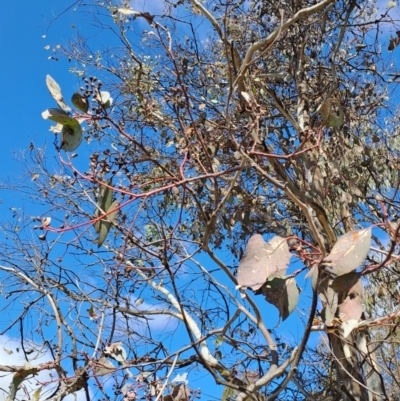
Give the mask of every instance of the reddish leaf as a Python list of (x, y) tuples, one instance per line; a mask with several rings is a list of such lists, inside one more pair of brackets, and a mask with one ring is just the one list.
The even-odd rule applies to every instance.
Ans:
[(354, 320), (359, 321), (361, 317), (363, 312), (363, 308), (361, 298), (358, 296), (353, 297), (355, 298), (348, 297), (344, 300), (342, 304), (339, 305), (339, 317), (344, 323), (350, 320)]
[(238, 282), (241, 287), (248, 287), (255, 291), (259, 290), (265, 283), (268, 277), (275, 275), (285, 275), (287, 266), (291, 256), (286, 240), (278, 236), (273, 237), (267, 244), (260, 234), (256, 234), (251, 237), (248, 242), (246, 252), (239, 265), (238, 274)]
[(356, 319), (357, 321), (360, 319), (362, 312), (362, 305), (363, 287), (359, 273), (351, 272), (351, 273), (338, 277), (333, 280), (329, 274), (325, 273), (321, 280), (318, 288), (318, 292), (323, 305), (322, 315), (327, 326), (332, 326), (334, 320), (338, 317), (344, 322)]
[(329, 255), (323, 261), (329, 263), (335, 273), (339, 276), (349, 273), (356, 269), (365, 259), (369, 251), (371, 239), (371, 228), (358, 231), (352, 231), (347, 233), (340, 238), (334, 246)]
[(173, 388), (172, 397), (174, 401), (188, 401), (190, 398), (190, 391), (188, 387), (183, 383), (180, 383)]
[(294, 278), (280, 277), (274, 277), (268, 280), (262, 291), (265, 296), (267, 301), (277, 307), (283, 320), (285, 320), (295, 308), (298, 301), (299, 291), (296, 284)]

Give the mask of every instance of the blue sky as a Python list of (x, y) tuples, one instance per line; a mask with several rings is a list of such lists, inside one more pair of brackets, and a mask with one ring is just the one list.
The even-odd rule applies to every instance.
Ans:
[[(5, 2), (0, 13), (0, 25), (1, 33), (0, 48), (2, 59), (0, 85), (3, 95), (0, 99), (0, 108), (3, 122), (1, 130), (2, 146), (0, 147), (1, 177), (8, 177), (16, 181), (21, 177), (20, 166), (15, 161), (15, 156), (26, 150), (32, 140), (36, 146), (42, 146), (47, 142), (50, 146), (54, 138), (49, 130), (49, 124), (41, 118), (42, 111), (49, 107), (55, 107), (45, 85), (45, 75), (49, 74), (58, 78), (61, 85), (70, 87), (77, 83), (74, 77), (68, 73), (68, 64), (65, 60), (57, 62), (47, 59), (51, 53), (43, 48), (50, 42), (67, 41), (71, 32), (71, 13), (67, 13), (52, 25), (48, 26), (48, 21), (55, 17), (63, 8), (67, 2), (56, 2), (48, 0), (42, 0), (38, 2), (28, 2), (17, 7), (14, 2)], [(3, 203), (2, 210), (8, 212), (9, 207), (22, 204), (25, 200), (0, 190), (0, 198)], [(3, 211), (2, 220), (6, 218)], [(47, 34), (46, 38), (41, 37)]]

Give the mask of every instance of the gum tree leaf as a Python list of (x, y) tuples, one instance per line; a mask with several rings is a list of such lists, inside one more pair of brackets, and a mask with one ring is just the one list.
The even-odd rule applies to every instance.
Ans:
[(259, 290), (265, 283), (268, 277), (276, 275), (285, 275), (286, 271), (291, 255), (286, 240), (279, 236), (274, 236), (267, 244), (260, 234), (255, 234), (248, 241), (246, 252), (239, 265), (238, 272), (238, 284), (242, 287), (248, 287), (255, 291)]
[(42, 389), (40, 386), (38, 389), (37, 388), (33, 394), (32, 399), (34, 401), (39, 401)]
[(171, 383), (180, 382), (188, 383), (188, 379), (187, 378), (188, 374), (189, 373), (185, 372), (181, 374), (177, 374), (177, 375), (172, 381), (171, 379)]
[(363, 307), (362, 303), (363, 295), (363, 285), (360, 274), (354, 272), (338, 277), (332, 282), (331, 287), (338, 293), (339, 297), (338, 315), (342, 322), (347, 322), (352, 320), (359, 321), (363, 313)]
[(89, 102), (87, 98), (83, 96), (78, 92), (77, 92), (73, 94), (71, 98), (71, 102), (73, 103), (74, 107), (81, 111), (85, 113), (87, 113), (87, 112), (89, 108)]
[(124, 365), (126, 363), (127, 355), (126, 351), (123, 346), (121, 342), (116, 342), (118, 343), (113, 343), (106, 347), (105, 348), (105, 354), (111, 357), (120, 363)]
[[(110, 230), (112, 223), (114, 223), (118, 212), (118, 208), (116, 210), (108, 215), (103, 219), (101, 220), (99, 232), (99, 237), (97, 241), (98, 247), (100, 247), (104, 242)], [(110, 206), (107, 210), (111, 210), (117, 208), (119, 205), (119, 203), (116, 199)]]
[(41, 113), (43, 118), (44, 119), (48, 119), (60, 124), (63, 125), (69, 126), (70, 128), (74, 128), (77, 126), (79, 126), (79, 122), (75, 118), (71, 117), (68, 113), (61, 109), (55, 108), (50, 108)]
[(103, 356), (99, 360), (94, 362), (93, 367), (94, 370), (97, 376), (100, 376), (110, 374), (114, 372), (115, 368), (113, 364), (108, 359)]
[(299, 291), (294, 278), (281, 277), (275, 276), (275, 277), (268, 279), (265, 285), (262, 290), (262, 292), (265, 296), (267, 301), (277, 307), (280, 313), (282, 320), (285, 320), (293, 311), (296, 307), (298, 300), (299, 295)]
[(331, 127), (337, 128), (343, 125), (344, 118), (344, 114), (338, 102), (329, 98), (324, 101), (321, 107), (321, 113), (322, 119), (326, 126)]
[(99, 95), (98, 95), (93, 99), (95, 100), (102, 105), (104, 109), (110, 108), (113, 102), (113, 99), (108, 91), (101, 91)]
[(330, 264), (335, 274), (339, 276), (344, 275), (351, 272), (361, 265), (361, 264), (365, 259), (370, 249), (371, 237), (371, 227), (363, 230), (349, 232), (342, 236), (336, 243), (329, 254), (323, 261)]
[(125, 15), (130, 15), (137, 16), (141, 15), (141, 13), (132, 9), (126, 8), (118, 8), (117, 10), (120, 14)]
[(305, 277), (306, 278), (312, 277), (311, 278), (312, 289), (315, 291), (317, 290), (318, 279), (319, 271), (318, 264), (316, 263), (314, 263), (310, 268)]
[(82, 134), (82, 130), (79, 122), (77, 119), (70, 117), (70, 115), (63, 110), (55, 108), (45, 110), (42, 114), (43, 119), (48, 119), (57, 123), (57, 127), (61, 125), (61, 141), (60, 148), (66, 151), (74, 151), (81, 143), (83, 138)]
[(352, 272), (345, 275), (339, 276), (335, 278), (332, 282), (331, 287), (339, 294), (357, 293), (359, 295), (363, 298), (363, 285), (361, 279), (361, 273)]
[(46, 75), (46, 84), (49, 91), (52, 96), (56, 101), (59, 107), (65, 111), (70, 113), (71, 109), (65, 102), (62, 95), (60, 86), (59, 85), (50, 75)]
[(175, 385), (172, 392), (172, 397), (174, 401), (189, 401), (190, 397), (190, 391), (188, 387), (184, 383), (180, 383), (180, 384)]
[[(99, 192), (99, 196), (97, 202), (97, 206), (98, 206), (95, 211), (95, 217), (99, 217), (101, 215), (106, 212), (112, 203), (113, 193), (111, 186), (112, 188), (112, 178), (106, 181), (105, 185), (101, 185)], [(100, 228), (101, 220), (100, 220), (95, 223), (95, 229), (98, 234), (100, 230)]]
[(60, 148), (66, 151), (73, 151), (77, 149), (82, 142), (83, 138), (82, 131), (80, 125), (79, 125), (74, 128), (72, 128), (66, 125), (64, 125), (61, 132), (61, 137), (60, 135), (61, 141)]

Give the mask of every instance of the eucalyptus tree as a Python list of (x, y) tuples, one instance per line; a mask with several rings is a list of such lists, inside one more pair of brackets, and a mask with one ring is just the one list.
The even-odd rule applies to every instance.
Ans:
[[(19, 304), (20, 313), (2, 322), (2, 334), (20, 325), (20, 341), (30, 366), (1, 366), (2, 371), (14, 372), (8, 399), (15, 399), (28, 378), (48, 369), (54, 373), (35, 395), (55, 400), (84, 389), (87, 398), (174, 400), (215, 397), (227, 400), (376, 400), (397, 399), (398, 387), (398, 269), (399, 158), (398, 119), (394, 96), (397, 67), (393, 55), (400, 39), (390, 15), (393, 1), (379, 9), (374, 1), (359, 1), (165, 0), (143, 5), (94, 0), (79, 4), (76, 13), (90, 19), (90, 35), (82, 31), (68, 43), (55, 44), (53, 59), (67, 58), (81, 86), (67, 102), (55, 77), (46, 77), (46, 84), (57, 105), (42, 112), (44, 118), (55, 122), (57, 164), (52, 162), (53, 148), (32, 144), (25, 164), (33, 179), (15, 189), (31, 194), (42, 215), (26, 218), (22, 215), (4, 226), (5, 239), (2, 245), (2, 293), (9, 304)], [(270, 309), (276, 308), (283, 325), (291, 320), (301, 334), (293, 341)], [(40, 349), (49, 361), (37, 365), (26, 349)], [(197, 389), (195, 375), (206, 377)]]

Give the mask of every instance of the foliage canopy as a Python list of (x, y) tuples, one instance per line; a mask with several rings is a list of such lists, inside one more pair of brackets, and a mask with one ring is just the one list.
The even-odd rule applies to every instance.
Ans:
[[(48, 159), (53, 149), (34, 144), (24, 161), (33, 180), (15, 189), (29, 194), (43, 213), (38, 217), (22, 217), (4, 225), (1, 249), (2, 294), (9, 305), (18, 304), (18, 316), (10, 316), (2, 322), (2, 334), (20, 326), (20, 342), (30, 366), (0, 366), (0, 370), (14, 373), (7, 400), (15, 400), (26, 379), (44, 370), (54, 371), (51, 381), (41, 384), (35, 398), (59, 400), (82, 389), (87, 399), (104, 399), (184, 401), (198, 397), (211, 397), (202, 383), (199, 390), (192, 380), (206, 374), (205, 384), (215, 383), (214, 397), (225, 400), (398, 400), (398, 306), (399, 158), (398, 114), (392, 97), (396, 87), (396, 63), (389, 51), (397, 52), (398, 34), (390, 13), (391, 2), (382, 12), (373, 1), (356, 1), (169, 0), (159, 1), (160, 13), (131, 4), (92, 0), (78, 5), (76, 13), (85, 13), (101, 39), (83, 32), (67, 43), (56, 46), (53, 58), (66, 57), (81, 86), (67, 103), (56, 80), (48, 75), (45, 83), (59, 108), (49, 107), (42, 116), (58, 124), (50, 129), (59, 136), (56, 164)], [(36, 366), (27, 348), (48, 356), (48, 362)], [(284, 324), (291, 321), (299, 334), (293, 338)]]

